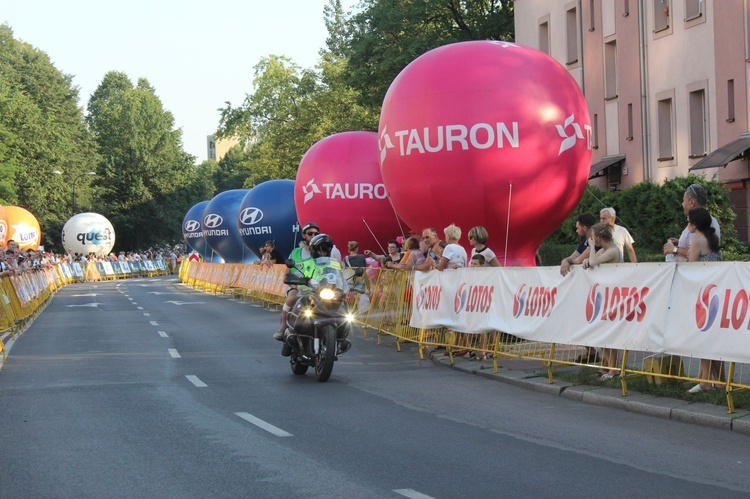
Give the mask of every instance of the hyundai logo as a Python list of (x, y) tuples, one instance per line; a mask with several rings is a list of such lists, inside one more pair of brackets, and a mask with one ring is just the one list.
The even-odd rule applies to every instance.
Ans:
[(204, 225), (208, 228), (215, 228), (223, 224), (223, 219), (220, 215), (214, 214), (208, 214), (204, 219)]
[(263, 217), (263, 212), (259, 208), (253, 207), (249, 207), (241, 211), (239, 218), (240, 222), (244, 225), (253, 225), (259, 222)]
[(184, 228), (186, 232), (192, 232), (199, 231), (200, 229), (200, 224), (198, 221), (194, 220), (188, 220), (185, 224)]

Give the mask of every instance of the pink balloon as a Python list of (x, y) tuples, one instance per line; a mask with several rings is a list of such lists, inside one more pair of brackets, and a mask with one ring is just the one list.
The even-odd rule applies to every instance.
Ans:
[[(344, 257), (348, 253), (346, 244), (350, 241), (358, 241), (361, 251), (365, 249), (381, 252), (375, 238), (381, 245), (402, 234), (395, 212), (388, 199), (379, 169), (377, 142), (378, 135), (374, 132), (352, 131), (333, 135), (316, 142), (303, 156), (297, 174), (294, 190), (294, 199), (300, 225), (312, 221), (319, 225), (321, 231), (330, 235)], [(402, 224), (404, 232), (409, 229)]]
[(8, 225), (6, 211), (4, 206), (0, 205), (0, 249), (6, 249), (9, 228)]
[(534, 49), (506, 42), (474, 41), (447, 45), (425, 53), (406, 67), (391, 84), (384, 101), (379, 126), (379, 146), (382, 176), (397, 214), (413, 228), (435, 227), (442, 239), (442, 229), (453, 222), (463, 229), (461, 244), (468, 247), (466, 236), (470, 228), (480, 225), (487, 229), (491, 238), (489, 244), (502, 264), (533, 266), (535, 252), (547, 236), (558, 227), (573, 210), (583, 194), (587, 182), (591, 155), (591, 126), (586, 102), (576, 82), (561, 65), (545, 54)]

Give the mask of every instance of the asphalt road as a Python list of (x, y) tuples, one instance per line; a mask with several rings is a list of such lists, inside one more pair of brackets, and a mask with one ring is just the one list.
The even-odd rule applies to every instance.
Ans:
[(172, 277), (72, 285), (61, 290), (33, 324), (14, 344), (0, 375), (0, 498), (75, 497), (298, 497), (489, 497), (558, 498), (602, 495), (608, 497), (750, 497), (750, 439), (733, 432), (681, 423), (545, 395), (420, 361), (414, 347), (397, 352), (391, 340), (377, 346), (374, 336), (355, 335), (353, 349), (339, 360), (328, 383), (318, 383), (312, 375), (294, 376), (271, 335), (278, 325), (279, 314), (221, 296), (206, 295), (181, 285)]

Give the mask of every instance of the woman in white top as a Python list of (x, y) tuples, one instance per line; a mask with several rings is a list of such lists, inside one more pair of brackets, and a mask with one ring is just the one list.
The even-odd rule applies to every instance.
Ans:
[(452, 223), (444, 229), (445, 239), (447, 244), (444, 249), (441, 257), (434, 269), (441, 270), (448, 268), (457, 268), (466, 267), (468, 258), (465, 249), (457, 243), (461, 236), (461, 229)]
[(494, 252), (488, 247), (485, 244), (489, 236), (487, 230), (481, 226), (475, 226), (468, 233), (469, 242), (473, 247), (471, 253), (471, 257), (477, 254), (483, 256), (485, 261), (484, 266), (487, 267), (499, 267), (501, 266)]

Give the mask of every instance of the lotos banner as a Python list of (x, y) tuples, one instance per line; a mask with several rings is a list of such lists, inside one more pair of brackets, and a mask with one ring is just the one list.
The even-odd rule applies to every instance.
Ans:
[(447, 327), (460, 332), (476, 333), (497, 330), (507, 332), (525, 339), (544, 342), (658, 352), (663, 350), (668, 317), (670, 293), (676, 265), (664, 263), (647, 264), (622, 264), (608, 265), (589, 270), (578, 267), (566, 277), (561, 277), (557, 267), (492, 269), (488, 268), (467, 268), (440, 272), (414, 273), (411, 326), (419, 328)]

